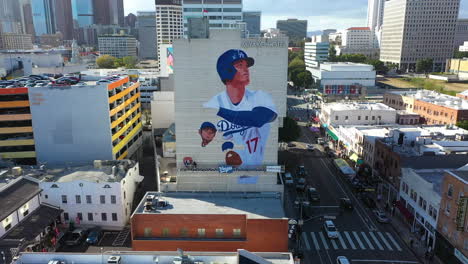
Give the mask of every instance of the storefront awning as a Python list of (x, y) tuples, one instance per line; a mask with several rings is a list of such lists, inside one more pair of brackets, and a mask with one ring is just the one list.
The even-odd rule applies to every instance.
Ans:
[(326, 130), (327, 132), (333, 140), (338, 140), (339, 138), (329, 129)]
[(359, 158), (357, 154), (355, 153), (354, 153), (349, 157), (350, 159), (351, 160), (357, 163), (357, 162)]
[(413, 221), (414, 217), (414, 215), (400, 202), (402, 201), (396, 201), (396, 206), (403, 215), (407, 220), (409, 222)]

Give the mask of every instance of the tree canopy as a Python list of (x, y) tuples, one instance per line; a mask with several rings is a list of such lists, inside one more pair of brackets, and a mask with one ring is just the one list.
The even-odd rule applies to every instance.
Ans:
[(118, 58), (108, 55), (102, 55), (96, 59), (96, 64), (97, 64), (99, 68), (106, 68), (108, 69), (121, 67), (130, 68), (135, 68), (137, 63), (138, 63), (138, 59), (134, 56), (127, 56), (122, 58)]
[(416, 65), (416, 72), (422, 72), (427, 73), (432, 71), (433, 67), (433, 59), (429, 58), (425, 58), (427, 59), (421, 59), (417, 60)]

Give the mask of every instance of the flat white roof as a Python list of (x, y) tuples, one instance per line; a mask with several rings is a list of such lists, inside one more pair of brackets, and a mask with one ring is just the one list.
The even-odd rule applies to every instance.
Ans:
[(462, 110), (463, 109), (468, 109), (468, 101), (464, 100), (461, 98), (444, 94), (439, 93), (434, 91), (426, 90), (421, 90), (414, 91), (406, 91), (402, 92), (394, 91), (389, 92), (389, 93), (407, 96), (419, 100), (437, 105), (448, 107), (454, 109)]
[(340, 111), (361, 110), (382, 110), (395, 111), (396, 113), (396, 110), (382, 103), (355, 103), (357, 102), (350, 103), (346, 103), (339, 102), (335, 103), (329, 103), (324, 105), (324, 107), (335, 111)]

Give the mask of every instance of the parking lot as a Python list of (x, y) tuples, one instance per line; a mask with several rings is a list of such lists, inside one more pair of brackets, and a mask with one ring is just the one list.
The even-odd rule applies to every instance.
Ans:
[(84, 241), (77, 245), (72, 246), (62, 245), (57, 249), (57, 252), (81, 252), (94, 253), (101, 252), (102, 247), (102, 252), (114, 250), (114, 251), (118, 251), (131, 250), (131, 239), (130, 235), (128, 235), (122, 246), (117, 247), (113, 246), (113, 245), (117, 238), (119, 233), (118, 231), (104, 231), (102, 236), (99, 241), (96, 245), (89, 245)]

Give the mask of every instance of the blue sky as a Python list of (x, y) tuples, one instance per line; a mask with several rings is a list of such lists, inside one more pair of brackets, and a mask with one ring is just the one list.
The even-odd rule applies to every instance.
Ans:
[[(368, 0), (333, 0), (329, 1), (317, 0), (244, 0), (244, 10), (258, 10), (262, 11), (262, 22), (261, 29), (265, 28), (276, 27), (276, 20), (281, 19), (291, 18), (308, 19), (308, 31), (321, 30), (329, 28), (344, 29), (351, 26), (366, 26), (367, 6)], [(131, 12), (136, 14), (136, 11), (154, 10), (154, 0), (124, 0), (125, 12), (127, 14)], [(461, 0), (460, 18), (468, 18), (468, 0)]]

